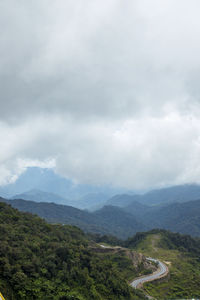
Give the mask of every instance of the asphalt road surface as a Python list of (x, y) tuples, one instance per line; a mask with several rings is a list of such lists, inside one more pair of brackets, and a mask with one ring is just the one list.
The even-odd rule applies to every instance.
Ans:
[(141, 278), (135, 279), (137, 280), (132, 281), (130, 285), (135, 288), (137, 288), (140, 284), (141, 286), (144, 282), (151, 281), (152, 281), (158, 278), (167, 272), (167, 268), (163, 263), (156, 259), (150, 258), (146, 258), (149, 260), (157, 263), (159, 268), (157, 272), (151, 275), (148, 275)]

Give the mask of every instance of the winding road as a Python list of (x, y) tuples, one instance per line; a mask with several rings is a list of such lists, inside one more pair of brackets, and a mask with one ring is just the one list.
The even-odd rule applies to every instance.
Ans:
[[(146, 282), (152, 281), (159, 278), (163, 277), (167, 275), (169, 271), (168, 272), (168, 267), (163, 263), (157, 259), (151, 258), (152, 257), (147, 257), (146, 259), (153, 262), (157, 263), (158, 267), (158, 270), (153, 273), (153, 274), (145, 276), (143, 276), (132, 281), (130, 284), (133, 288), (139, 288)], [(100, 245), (99, 246), (103, 248), (114, 249), (118, 248), (119, 247), (114, 247), (106, 246), (102, 244)], [(119, 248), (121, 248), (120, 246)]]
[(154, 274), (145, 276), (134, 280), (129, 284), (134, 288), (137, 288), (142, 285), (142, 284), (146, 282), (155, 280), (155, 279), (159, 278), (168, 273), (168, 269), (165, 264), (156, 259), (151, 258), (147, 258), (147, 260), (152, 261), (158, 264), (158, 272), (157, 270)]

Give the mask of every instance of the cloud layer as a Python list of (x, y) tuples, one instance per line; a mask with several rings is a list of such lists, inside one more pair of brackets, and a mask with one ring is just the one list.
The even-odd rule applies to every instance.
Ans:
[(57, 173), (83, 183), (108, 184), (135, 189), (142, 189), (188, 182), (200, 182), (200, 170), (198, 166), (200, 161), (199, 83), (200, 63), (200, 20), (198, 14), (200, 7), (199, 1), (169, 0), (148, 0), (126, 1), (110, 0), (105, 2), (82, 0), (41, 1), (37, 0), (16, 2), (10, 0), (0, 3), (0, 89), (1, 93), (0, 126), (1, 147), (0, 152), (0, 185), (16, 179), (28, 164), (48, 165), (53, 163)]

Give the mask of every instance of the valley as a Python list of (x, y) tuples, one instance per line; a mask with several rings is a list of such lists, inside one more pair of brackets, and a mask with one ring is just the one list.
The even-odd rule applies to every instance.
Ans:
[(200, 0), (185, 1), (129, 0), (125, 1), (57, 0), (30, 0), (10, 1), (2, 0), (0, 4), (0, 222), (0, 300), (200, 300), (200, 86), (199, 82), (200, 74)]
[[(0, 216), (1, 220), (0, 231), (0, 260), (1, 264), (0, 271), (0, 277), (1, 291), (6, 299), (14, 298), (18, 300), (25, 299), (51, 299), (51, 294), (54, 290), (55, 299), (61, 300), (70, 298), (78, 300), (95, 299), (145, 299), (146, 295), (150, 296), (156, 299), (171, 299), (194, 298), (198, 296), (200, 292), (199, 286), (200, 274), (200, 239), (190, 237), (160, 229), (138, 233), (124, 240), (111, 236), (91, 233), (86, 235), (76, 227), (65, 225), (50, 225), (35, 215), (20, 212), (5, 203), (0, 203)], [(138, 284), (134, 285), (136, 289), (131, 288), (130, 283), (141, 277), (152, 278), (152, 272), (154, 277), (152, 282), (145, 282), (141, 288)], [(162, 263), (169, 269), (169, 274), (160, 278), (163, 272)], [(159, 261), (161, 262), (161, 273), (157, 273)], [(64, 283), (63, 279), (67, 280), (68, 284)], [(158, 275), (160, 280), (155, 280)], [(105, 285), (105, 280), (110, 283)]]
[[(92, 299), (144, 299), (148, 297), (155, 299), (188, 299), (197, 297), (200, 293), (198, 285), (200, 274), (200, 212), (199, 186), (187, 185), (149, 192), (143, 195), (118, 194), (105, 201), (104, 195), (99, 198), (93, 193), (87, 202), (91, 210), (76, 208), (77, 201), (66, 200), (74, 205), (65, 205), (66, 198), (53, 193), (46, 192), (35, 189), (13, 196), (12, 199), (0, 198), (0, 204), (2, 208), (2, 213), (0, 259), (2, 263), (0, 274), (1, 292), (8, 298), (14, 296), (17, 300), (34, 298), (34, 288), (38, 290), (37, 299), (51, 299), (51, 296), (43, 295), (54, 290), (59, 300), (70, 299), (84, 300), (93, 297)], [(81, 261), (77, 262), (76, 267), (81, 276), (86, 276), (89, 283), (80, 278), (74, 267), (65, 265), (70, 257), (74, 262), (75, 254), (87, 260), (82, 266)], [(80, 254), (76, 252), (78, 248), (68, 249), (65, 237), (71, 235), (74, 244), (84, 249)], [(26, 217), (35, 225), (35, 231), (31, 234), (37, 242), (33, 244), (28, 236), (31, 230), (27, 222)], [(113, 279), (110, 287), (105, 287), (103, 281), (110, 276), (109, 267), (112, 272)], [(64, 286), (61, 282), (64, 275), (69, 281), (68, 287)], [(20, 278), (24, 278), (24, 285), (13, 286)], [(19, 242), (23, 235), (28, 248), (23, 252), (24, 242)], [(52, 283), (54, 276), (58, 276), (59, 287)], [(30, 255), (32, 263), (27, 262), (29, 248), (34, 252)], [(93, 267), (102, 278), (101, 284), (97, 279)], [(44, 256), (51, 257), (52, 265), (49, 261), (43, 260)], [(20, 267), (16, 267), (12, 257), (16, 258)], [(57, 250), (64, 244), (65, 250)], [(43, 272), (39, 260), (45, 267)], [(41, 235), (41, 227), (46, 233)], [(73, 280), (79, 282), (79, 287), (75, 284)], [(3, 215), (8, 212), (8, 219)], [(45, 289), (41, 287), (45, 285), (49, 287)], [(189, 198), (189, 192), (194, 199)], [(15, 228), (19, 223), (19, 230)], [(50, 247), (49, 254), (46, 247)], [(80, 231), (77, 227), (81, 228), (84, 232)], [(9, 236), (5, 239), (5, 233)], [(44, 248), (41, 253), (40, 247)], [(21, 213), (13, 209), (18, 209)], [(92, 267), (94, 261), (96, 265)], [(10, 241), (8, 246), (7, 239)], [(12, 280), (16, 277), (16, 281)]]
[(174, 232), (178, 232), (195, 236), (200, 236), (200, 200), (196, 200), (180, 203), (174, 203), (161, 206), (148, 206), (135, 201), (127, 206), (123, 207), (107, 205), (102, 208), (92, 212), (87, 210), (82, 210), (72, 206), (53, 203), (32, 201), (20, 199), (10, 199), (0, 198), (0, 201), (5, 202), (22, 211), (30, 212), (38, 215), (51, 223), (69, 224), (78, 226), (86, 232), (90, 232), (102, 234), (110, 234), (122, 239), (125, 239), (138, 232), (150, 230), (156, 228), (166, 229)]

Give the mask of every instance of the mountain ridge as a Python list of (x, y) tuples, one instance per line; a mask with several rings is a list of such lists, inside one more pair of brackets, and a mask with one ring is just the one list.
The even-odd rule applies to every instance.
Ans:
[(157, 189), (152, 190), (143, 194), (132, 194), (134, 195), (126, 194), (119, 194), (112, 197), (108, 200), (106, 204), (114, 205), (116, 206), (123, 207), (131, 205), (131, 203), (136, 201), (144, 205), (153, 206), (160, 205), (160, 206), (172, 203), (179, 202), (181, 203), (193, 200), (197, 200), (200, 199), (200, 185), (198, 184), (183, 184), (185, 185), (180, 185), (168, 187)]
[(145, 230), (145, 226), (137, 221), (135, 217), (119, 208), (110, 206), (96, 212), (90, 212), (83, 210), (70, 206), (53, 203), (39, 202), (29, 201), (21, 199), (15, 199), (11, 200), (0, 198), (0, 201), (9, 204), (13, 207), (25, 212), (29, 212), (37, 215), (45, 219), (49, 222), (53, 223), (57, 223), (75, 225), (79, 227), (87, 232), (94, 232), (96, 233), (116, 235), (121, 238), (125, 238), (136, 233), (139, 230)]

